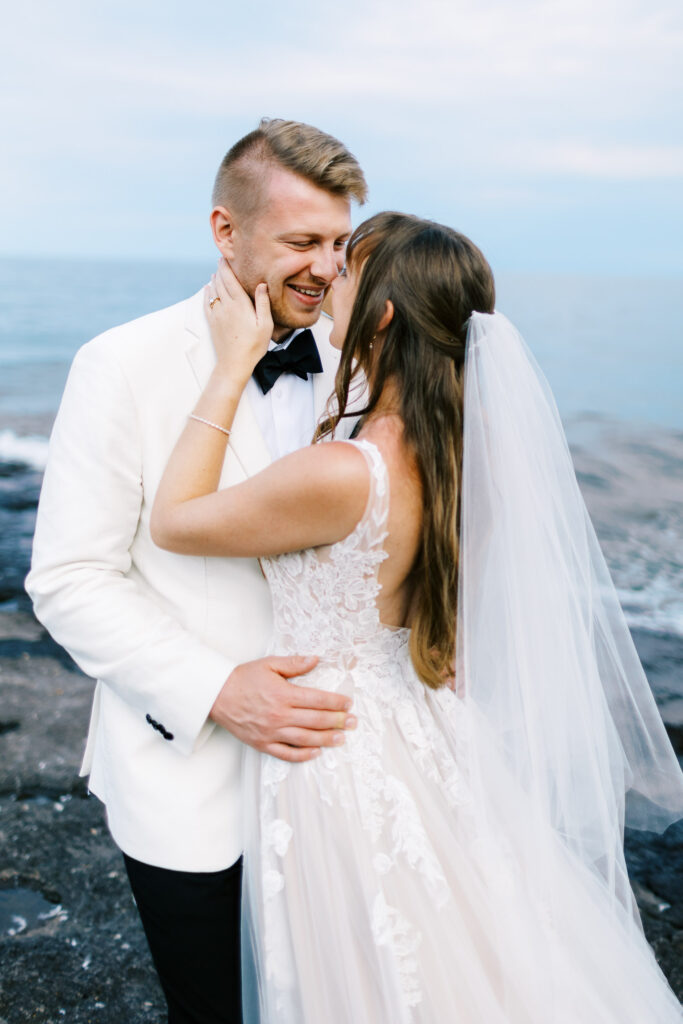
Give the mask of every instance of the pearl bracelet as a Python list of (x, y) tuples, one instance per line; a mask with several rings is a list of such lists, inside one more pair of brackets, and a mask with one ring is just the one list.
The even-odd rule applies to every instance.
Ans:
[(231, 432), (230, 430), (225, 428), (220, 425), (202, 417), (198, 416), (194, 414), (190, 414), (189, 419), (191, 419), (204, 424), (222, 432), (224, 434), (229, 437)]

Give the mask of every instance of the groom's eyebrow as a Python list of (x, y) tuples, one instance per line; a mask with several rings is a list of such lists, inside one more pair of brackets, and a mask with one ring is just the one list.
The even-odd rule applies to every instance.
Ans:
[[(323, 240), (325, 236), (315, 233), (311, 233), (299, 230), (292, 230), (276, 235), (276, 240), (303, 240), (315, 242)], [(347, 242), (352, 232), (348, 231), (334, 238), (338, 242)]]

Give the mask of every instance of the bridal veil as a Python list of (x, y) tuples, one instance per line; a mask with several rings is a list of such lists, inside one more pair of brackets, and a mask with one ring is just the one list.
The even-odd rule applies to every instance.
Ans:
[[(577, 483), (565, 436), (550, 388), (519, 333), (506, 317), (497, 313), (471, 315), (466, 349), (460, 568), (456, 668), (457, 691), (484, 719), (502, 759), (525, 798), (529, 820), (537, 822), (541, 835), (548, 822), (565, 845), (593, 872), (625, 908), (633, 905), (622, 855), (623, 826), (661, 831), (683, 814), (683, 777), (648, 685)], [(470, 768), (484, 804), (487, 798), (488, 767), (473, 750)], [(530, 848), (538, 837), (529, 834)]]

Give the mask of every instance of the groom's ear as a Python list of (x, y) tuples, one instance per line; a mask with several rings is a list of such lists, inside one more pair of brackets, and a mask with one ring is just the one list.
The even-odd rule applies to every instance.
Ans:
[(232, 260), (234, 253), (234, 233), (235, 227), (233, 218), (227, 208), (220, 206), (216, 206), (212, 211), (210, 217), (210, 223), (215, 244), (219, 251), (228, 261)]

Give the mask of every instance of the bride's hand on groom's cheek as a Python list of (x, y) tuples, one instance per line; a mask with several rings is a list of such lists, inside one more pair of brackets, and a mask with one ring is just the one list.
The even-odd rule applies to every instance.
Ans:
[(249, 379), (256, 364), (268, 349), (273, 330), (273, 323), (267, 287), (263, 282), (257, 286), (253, 302), (240, 283), (226, 260), (222, 257), (210, 285), (205, 288), (204, 305), (216, 355), (218, 369), (244, 384)]

